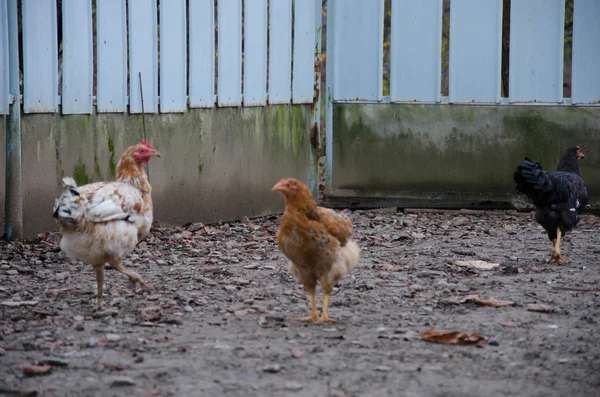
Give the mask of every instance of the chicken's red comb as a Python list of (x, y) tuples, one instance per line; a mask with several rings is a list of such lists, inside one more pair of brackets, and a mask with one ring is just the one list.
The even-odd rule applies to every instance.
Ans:
[(142, 145), (148, 147), (146, 148), (154, 149), (147, 141), (144, 141), (140, 144)]

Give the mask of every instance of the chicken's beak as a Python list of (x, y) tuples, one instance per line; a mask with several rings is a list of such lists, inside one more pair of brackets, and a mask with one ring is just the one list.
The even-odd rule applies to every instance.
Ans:
[(285, 190), (283, 181), (279, 181), (276, 185), (273, 186), (272, 191), (276, 191), (283, 192)]
[(157, 150), (154, 150), (154, 151), (153, 155), (157, 157), (161, 157), (160, 151), (159, 153)]

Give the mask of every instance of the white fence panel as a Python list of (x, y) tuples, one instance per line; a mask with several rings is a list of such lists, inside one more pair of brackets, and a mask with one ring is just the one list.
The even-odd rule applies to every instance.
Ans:
[(158, 70), (157, 47), (157, 5), (156, 0), (128, 0), (129, 10), (128, 14), (129, 22), (129, 61), (130, 113), (141, 113), (142, 107), (140, 93), (140, 81), (139, 74), (141, 72), (143, 87), (144, 112), (149, 113), (158, 113)]
[(127, 92), (127, 37), (126, 4), (125, 0), (101, 0), (96, 3), (97, 54), (97, 112), (126, 112), (128, 103)]
[(450, 10), (449, 89), (450, 103), (499, 103), (501, 99), (502, 15), (503, 0), (453, 0)]
[(282, 104), (289, 103), (291, 99), (291, 55), (292, 39), (291, 35), (292, 31), (292, 0), (270, 0), (270, 36), (269, 59), (269, 79), (268, 84), (270, 104)]
[(439, 102), (441, 98), (441, 48), (442, 26), (442, 13), (443, 5), (442, 0), (423, 0), (416, 2), (412, 0), (393, 0), (392, 5), (391, 38), (390, 93), (392, 102), (408, 101), (413, 102)]
[(55, 1), (23, 0), (22, 5), (23, 48), (24, 98), (24, 113), (31, 113), (58, 112), (58, 59), (57, 36), (57, 13)]
[(243, 90), (244, 106), (262, 106), (266, 104), (267, 86), (267, 0), (246, 0), (244, 14), (244, 46), (245, 50), (244, 55), (244, 86)]
[(218, 102), (219, 106), (237, 106), (241, 105), (242, 51), (242, 7), (241, 0), (218, 0)]
[(316, 22), (315, 18), (316, 8), (316, 1), (310, 0), (294, 1), (294, 32), (293, 55), (292, 99), (293, 103), (313, 103), (314, 88), (315, 48)]
[(160, 109), (161, 113), (172, 112), (185, 112), (186, 108), (187, 78), (187, 48), (186, 4), (186, 0), (171, 0), (160, 2)]
[(190, 64), (189, 79), (189, 97), (190, 107), (213, 107), (215, 102), (215, 37), (214, 0), (189, 0), (189, 50), (190, 54), (189, 59)]
[(600, 5), (600, 1), (596, 0), (575, 0), (574, 7), (572, 61), (572, 102), (575, 104), (581, 104), (600, 103)]
[(9, 112), (10, 97), (9, 84), (9, 70), (8, 49), (9, 45), (8, 38), (8, 15), (7, 0), (0, 0), (0, 114), (8, 114)]
[(63, 54), (62, 101), (62, 114), (91, 114), (93, 110), (93, 45), (92, 22), (92, 0), (62, 0)]
[(509, 97), (511, 103), (520, 102), (525, 103), (529, 102), (558, 103), (562, 102), (563, 94), (563, 64), (565, 0), (512, 0), (511, 5), (510, 39), (509, 82)]
[(382, 100), (382, 82), (383, 32), (384, 0), (332, 0), (329, 4), (330, 10), (333, 14), (333, 51), (332, 55), (333, 69), (333, 100)]

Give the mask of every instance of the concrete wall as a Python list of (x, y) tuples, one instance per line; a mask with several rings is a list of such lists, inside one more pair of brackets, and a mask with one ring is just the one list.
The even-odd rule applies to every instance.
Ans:
[(580, 145), (586, 156), (581, 163), (582, 174), (591, 197), (600, 195), (600, 108), (528, 106), (407, 105), (393, 104), (363, 105), (339, 105), (334, 106), (333, 166), (332, 181), (334, 194), (461, 200), (513, 200), (515, 191), (512, 173), (525, 156), (541, 162), (545, 169), (555, 170), (560, 155), (567, 146)]
[(4, 235), (5, 209), (5, 197), (4, 193), (5, 185), (5, 178), (6, 156), (6, 141), (5, 130), (7, 116), (0, 116), (0, 229), (0, 236)]
[[(210, 222), (235, 219), (282, 211), (283, 201), (279, 194), (271, 192), (271, 188), (281, 177), (294, 176), (308, 183), (310, 170), (310, 112), (308, 106), (298, 105), (292, 106), (283, 105), (258, 108), (193, 109), (183, 114), (145, 115), (148, 140), (163, 156), (152, 160), (150, 167), (150, 180), (152, 185), (156, 220), (173, 224), (195, 221)], [(57, 114), (23, 115), (22, 121), (24, 234), (26, 238), (35, 237), (40, 231), (56, 229), (51, 213), (54, 200), (61, 192), (61, 177), (73, 175), (79, 184), (102, 180), (114, 180), (117, 162), (125, 147), (143, 140), (142, 115), (104, 114), (61, 116)], [(4, 202), (4, 171), (0, 177), (0, 203)], [(1, 144), (0, 159), (4, 165), (4, 144)]]

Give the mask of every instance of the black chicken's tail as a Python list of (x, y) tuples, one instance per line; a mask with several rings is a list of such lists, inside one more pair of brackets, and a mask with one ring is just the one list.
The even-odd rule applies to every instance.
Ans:
[(521, 193), (526, 194), (535, 206), (538, 203), (543, 193), (548, 191), (551, 186), (551, 180), (548, 174), (543, 169), (539, 162), (533, 162), (528, 158), (527, 157), (517, 168), (513, 175), (513, 178), (517, 185), (516, 190)]

